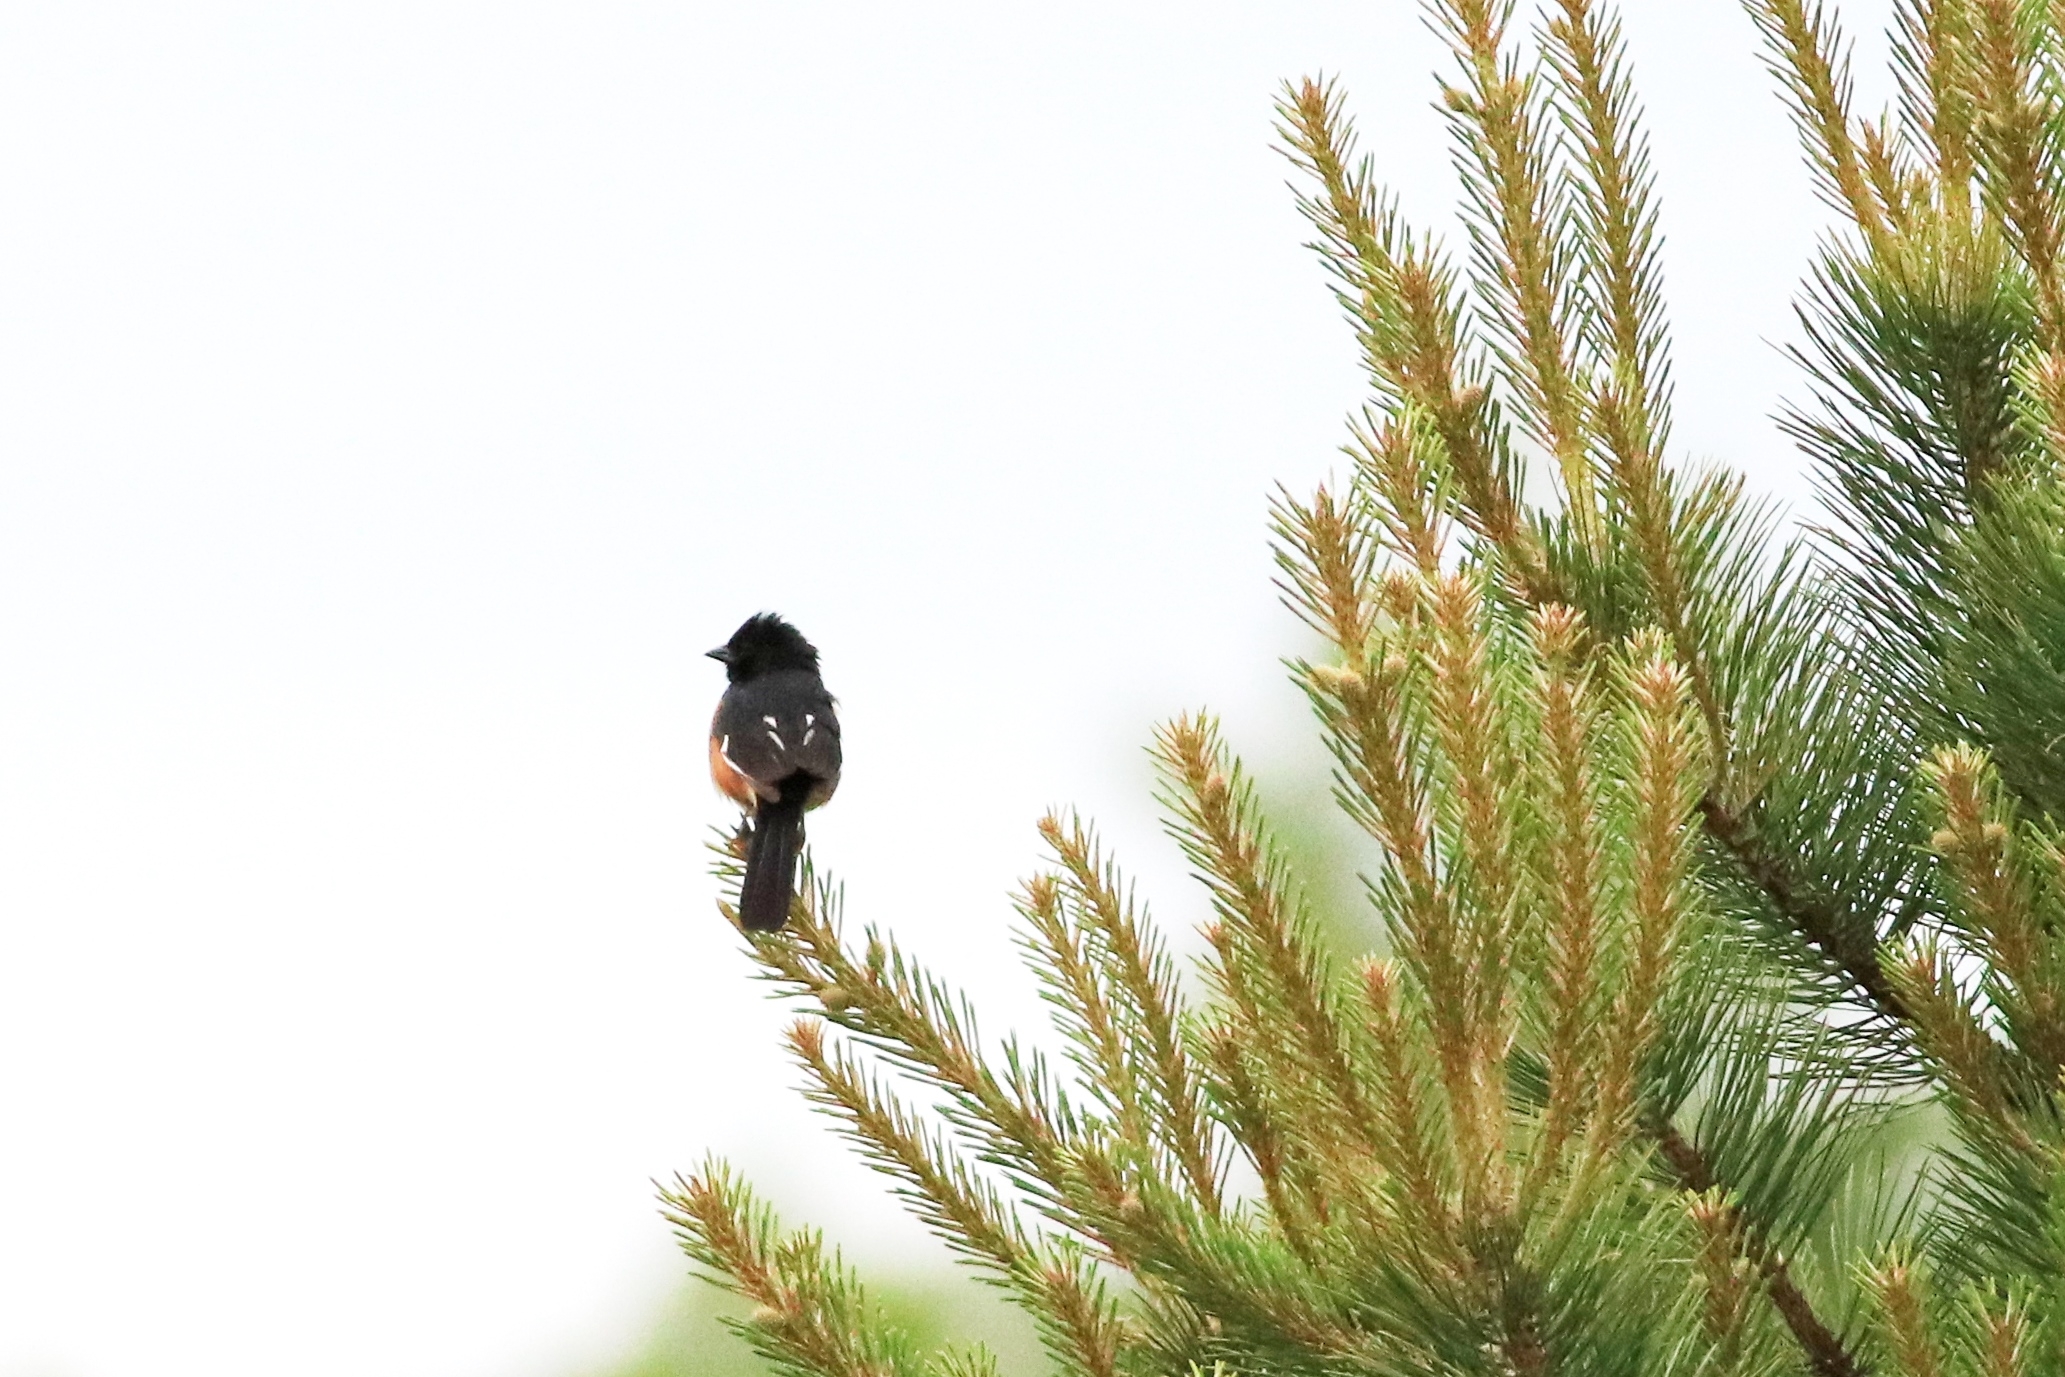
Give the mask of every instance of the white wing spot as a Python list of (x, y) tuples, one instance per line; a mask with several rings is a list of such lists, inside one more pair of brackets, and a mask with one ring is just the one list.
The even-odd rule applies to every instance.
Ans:
[(765, 733), (773, 743), (776, 749), (782, 751), (786, 752), (786, 746), (778, 732), (770, 730)]
[(802, 744), (807, 747), (811, 742), (814, 735), (814, 727), (807, 729), (804, 735)]
[(814, 715), (806, 713), (804, 720), (807, 729), (814, 725)]
[(766, 726), (770, 728), (775, 728), (779, 725), (778, 720), (775, 716), (767, 715), (762, 719)]

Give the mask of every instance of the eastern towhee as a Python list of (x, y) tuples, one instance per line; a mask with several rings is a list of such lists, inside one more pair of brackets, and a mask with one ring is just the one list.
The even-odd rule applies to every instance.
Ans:
[(817, 651), (796, 628), (770, 612), (747, 619), (724, 645), (707, 653), (726, 665), (729, 683), (713, 718), (709, 747), (712, 777), (720, 790), (747, 809), (752, 821), (738, 911), (742, 927), (755, 931), (778, 931), (787, 921), (804, 829), (803, 813), (826, 802), (838, 786), (842, 744), (833, 701), (820, 678)]

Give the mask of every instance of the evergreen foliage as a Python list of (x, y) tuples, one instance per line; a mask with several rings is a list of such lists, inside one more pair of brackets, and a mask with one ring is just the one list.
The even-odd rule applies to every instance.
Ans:
[[(1338, 90), (1315, 80), (1285, 90), (1280, 136), (1372, 388), (1350, 429), (1346, 486), (1279, 498), (1274, 523), (1285, 598), (1329, 649), (1292, 667), (1337, 763), (1336, 799), (1385, 856), (1366, 884), (1385, 950), (1348, 962), (1326, 946), (1235, 758), (1208, 717), (1178, 718), (1154, 742), (1169, 824), (1214, 906), (1194, 995), (1088, 827), (1067, 816), (1040, 824), (1052, 861), (1018, 895), (1025, 950), (1070, 1050), (1065, 1064), (979, 1037), (972, 1008), (882, 931), (843, 940), (829, 883), (806, 884), (786, 933), (750, 940), (761, 970), (807, 1009), (787, 1036), (821, 1103), (923, 1221), (1034, 1318), (1062, 1374), (2055, 1374), (2065, 1363), (2065, 137), (2065, 32), (2044, 0), (1900, 0), (1894, 37), (1897, 107), (1874, 120), (1852, 113), (1846, 49), (1833, 16), (1805, 0), (1748, 0), (1821, 189), (1840, 218), (1803, 290), (1803, 398), (1785, 419), (1826, 493), (1827, 529), (1786, 536), (1732, 474), (1670, 463), (1671, 384), (1651, 171), (1617, 21), (1594, 0), (1549, 0), (1524, 34), (1509, 0), (1430, 0), (1457, 64), (1444, 86), (1470, 241), (1459, 259), (1407, 223), (1360, 155)], [(785, 1233), (720, 1162), (665, 1194), (687, 1251), (758, 1308), (739, 1330), (778, 1370), (815, 1377), (986, 1373), (982, 1351), (917, 1352), (813, 1233)]]

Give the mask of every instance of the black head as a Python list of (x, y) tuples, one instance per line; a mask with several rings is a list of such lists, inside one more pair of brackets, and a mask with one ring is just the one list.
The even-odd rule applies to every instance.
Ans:
[(708, 656), (726, 664), (728, 681), (739, 683), (767, 673), (788, 670), (818, 671), (818, 651), (795, 627), (773, 613), (761, 613), (750, 618), (735, 631), (725, 645), (707, 652)]

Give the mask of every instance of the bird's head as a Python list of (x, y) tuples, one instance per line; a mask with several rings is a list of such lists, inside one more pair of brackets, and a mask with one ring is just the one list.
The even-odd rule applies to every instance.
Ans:
[(793, 626), (774, 613), (760, 613), (750, 618), (739, 627), (724, 645), (707, 652), (709, 657), (718, 660), (726, 666), (728, 680), (733, 683), (743, 682), (767, 673), (789, 670), (818, 671), (818, 653), (815, 647)]

